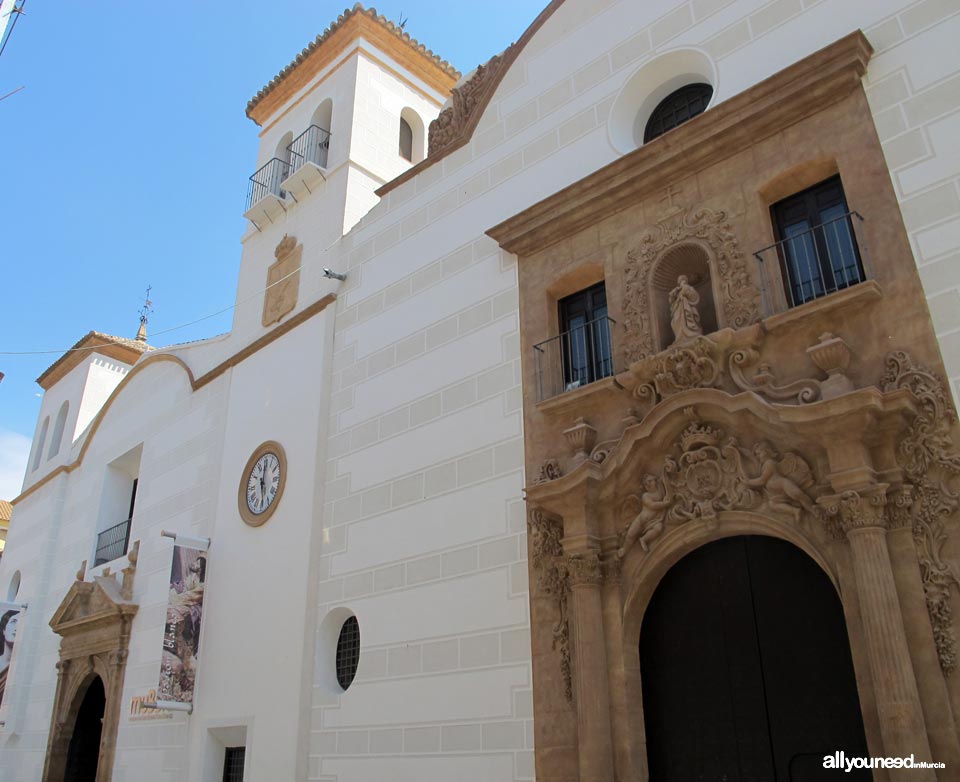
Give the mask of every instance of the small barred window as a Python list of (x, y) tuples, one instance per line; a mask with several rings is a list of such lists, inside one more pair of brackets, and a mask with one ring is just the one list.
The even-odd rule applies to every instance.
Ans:
[(355, 616), (351, 616), (344, 623), (341, 629), (337, 645), (336, 658), (336, 667), (337, 679), (343, 690), (347, 690), (353, 681), (357, 671), (360, 653), (360, 634), (358, 621)]
[(227, 747), (225, 750), (223, 782), (243, 782), (245, 759), (245, 747), (241, 746), (239, 747)]
[(705, 111), (713, 94), (713, 86), (703, 83), (687, 85), (673, 92), (660, 102), (653, 111), (646, 125), (644, 136), (644, 143), (649, 142)]

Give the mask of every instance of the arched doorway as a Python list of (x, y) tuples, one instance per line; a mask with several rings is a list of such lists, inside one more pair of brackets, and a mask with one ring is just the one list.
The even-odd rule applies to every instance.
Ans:
[[(836, 771), (822, 768), (823, 757), (842, 749), (848, 757), (868, 755), (842, 606), (833, 585), (823, 571), (804, 553), (786, 541), (762, 536), (737, 536), (712, 542), (690, 553), (668, 571), (654, 593), (643, 620), (640, 639), (641, 676), (650, 779), (665, 782), (724, 780), (731, 782), (800, 782), (836, 778)], [(871, 779), (869, 770), (844, 775), (851, 779)]]
[(105, 691), (100, 677), (95, 675), (84, 693), (77, 713), (68, 749), (64, 782), (95, 782), (97, 776), (102, 728), (105, 706)]

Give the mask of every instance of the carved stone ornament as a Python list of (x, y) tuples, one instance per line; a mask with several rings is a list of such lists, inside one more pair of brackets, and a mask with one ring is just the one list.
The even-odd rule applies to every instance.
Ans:
[[(777, 401), (796, 399), (798, 404), (810, 403), (819, 400), (821, 393), (821, 382), (814, 379), (804, 379), (780, 385), (770, 365), (759, 361), (759, 353), (755, 349), (747, 348), (734, 351), (730, 354), (728, 361), (730, 376), (736, 386), (742, 390), (752, 392)], [(755, 365), (757, 369), (749, 379), (744, 370)]]
[(567, 561), (569, 583), (571, 587), (586, 585), (598, 585), (604, 581), (599, 558), (596, 553), (589, 552), (569, 555)]
[(564, 684), (564, 693), (568, 702), (572, 702), (572, 674), (570, 654), (570, 633), (568, 611), (568, 572), (563, 555), (562, 542), (563, 531), (560, 522), (550, 518), (536, 508), (528, 513), (528, 542), (530, 563), (536, 575), (537, 586), (544, 595), (553, 598), (557, 608), (557, 619), (552, 628), (552, 648), (559, 652), (561, 673)]
[(718, 361), (719, 347), (711, 338), (701, 336), (686, 345), (672, 347), (661, 353), (643, 360), (640, 365), (630, 368), (636, 378), (651, 378), (635, 386), (632, 391), (634, 398), (650, 407), (679, 392), (696, 388), (711, 387), (715, 385), (721, 374)]
[(265, 292), (262, 319), (262, 325), (265, 327), (277, 322), (294, 309), (298, 299), (300, 272), (302, 257), (302, 245), (298, 245), (294, 237), (285, 235), (275, 250), (276, 261), (267, 269), (267, 288)]
[(770, 442), (761, 439), (750, 449), (743, 447), (736, 437), (727, 437), (721, 429), (695, 419), (684, 430), (671, 450), (665, 457), (660, 475), (648, 474), (642, 480), (642, 492), (628, 496), (621, 506), (621, 515), (626, 532), (619, 553), (622, 558), (637, 541), (646, 552), (667, 525), (698, 521), (711, 526), (717, 523), (717, 515), (719, 511), (764, 509), (798, 519), (803, 510), (818, 517), (820, 512), (807, 492), (814, 482), (810, 466), (801, 456), (791, 452), (779, 453)]
[(452, 90), (452, 105), (444, 109), (435, 120), (430, 123), (428, 141), (428, 156), (433, 156), (454, 143), (466, 132), (477, 108), (484, 105), (486, 93), (496, 88), (500, 73), (508, 59), (508, 54), (513, 45), (506, 50), (491, 58), (486, 64), (478, 66), (471, 77)]
[(540, 467), (538, 478), (536, 479), (535, 483), (539, 484), (548, 482), (562, 477), (562, 471), (558, 460), (554, 459), (549, 459), (543, 463)]
[(666, 250), (685, 241), (698, 240), (711, 248), (715, 259), (715, 269), (711, 263), (711, 273), (716, 275), (719, 293), (717, 304), (721, 327), (741, 328), (760, 319), (760, 293), (752, 280), (745, 260), (725, 212), (702, 208), (693, 211), (687, 208), (677, 208), (658, 222), (656, 228), (642, 237), (637, 245), (627, 253), (628, 264), (625, 274), (624, 320), (627, 337), (626, 350), (629, 361), (637, 361), (656, 352), (653, 340), (652, 320), (655, 316), (650, 299), (651, 277), (657, 262)]
[(845, 372), (850, 363), (851, 351), (846, 342), (830, 333), (826, 332), (820, 336), (819, 343), (807, 349), (807, 353), (818, 367), (828, 374), (828, 378), (821, 383), (821, 392), (823, 399), (831, 399), (845, 394), (854, 390), (853, 382), (846, 376)]
[(820, 498), (819, 502), (829, 516), (837, 518), (844, 534), (867, 528), (883, 528), (887, 527), (886, 510), (886, 494), (887, 484), (875, 484), (865, 489), (857, 491), (849, 490), (840, 494)]
[(564, 436), (574, 452), (573, 457), (575, 464), (579, 464), (588, 459), (596, 441), (597, 433), (596, 429), (586, 422), (584, 418), (580, 417), (575, 420), (574, 424), (563, 432)]
[(886, 356), (886, 370), (879, 383), (882, 390), (910, 389), (918, 401), (918, 413), (907, 434), (898, 445), (898, 462), (911, 483), (913, 533), (925, 596), (941, 668), (949, 675), (957, 666), (957, 652), (950, 597), (952, 591), (960, 588), (960, 573), (943, 557), (948, 535), (946, 525), (948, 521), (955, 524), (960, 500), (956, 486), (960, 468), (960, 456), (951, 437), (951, 430), (956, 421), (956, 415), (944, 384), (936, 374), (914, 362), (906, 352), (896, 350)]

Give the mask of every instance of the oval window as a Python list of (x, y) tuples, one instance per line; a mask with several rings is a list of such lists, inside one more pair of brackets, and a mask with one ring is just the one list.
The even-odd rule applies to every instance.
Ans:
[(655, 107), (646, 125), (644, 135), (644, 144), (648, 142), (704, 112), (708, 105), (713, 94), (713, 88), (710, 84), (702, 83), (695, 83), (686, 85), (672, 92)]
[(337, 643), (336, 658), (336, 672), (338, 682), (343, 690), (347, 690), (355, 678), (358, 666), (360, 653), (360, 638), (359, 625), (355, 616), (350, 616), (342, 625)]

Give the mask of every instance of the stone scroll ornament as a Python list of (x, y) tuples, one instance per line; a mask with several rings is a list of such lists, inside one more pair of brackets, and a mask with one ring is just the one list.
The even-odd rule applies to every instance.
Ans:
[(496, 88), (503, 70), (508, 60), (512, 45), (501, 54), (493, 57), (486, 63), (477, 67), (471, 76), (452, 91), (451, 99), (452, 103), (440, 113), (438, 117), (430, 123), (428, 137), (428, 156), (433, 156), (454, 145), (467, 132), (476, 112), (486, 104), (486, 97)]
[(736, 330), (760, 320), (760, 293), (752, 280), (745, 260), (725, 212), (704, 208), (696, 209), (679, 208), (658, 222), (655, 229), (647, 233), (627, 255), (628, 262), (625, 274), (624, 320), (627, 337), (626, 351), (630, 361), (636, 361), (657, 352), (653, 342), (652, 321), (654, 317), (650, 299), (650, 279), (657, 261), (669, 247), (691, 240), (698, 240), (711, 248), (716, 260), (716, 267), (711, 269), (711, 274), (717, 274), (719, 284), (718, 311), (722, 314), (721, 323)]
[(944, 557), (943, 551), (947, 540), (946, 520), (956, 518), (960, 497), (956, 488), (960, 471), (960, 455), (951, 437), (951, 429), (956, 421), (956, 415), (943, 382), (931, 371), (916, 364), (906, 352), (897, 351), (887, 354), (884, 372), (879, 384), (883, 392), (906, 388), (911, 390), (919, 402), (918, 413), (907, 434), (898, 445), (898, 462), (913, 488), (900, 499), (912, 505), (912, 529), (917, 551), (922, 581), (941, 668), (948, 676), (957, 666), (956, 640), (950, 603), (951, 590), (960, 588), (960, 574)]
[(559, 652), (561, 673), (564, 685), (564, 693), (568, 702), (572, 702), (572, 675), (570, 649), (570, 633), (568, 607), (569, 572), (564, 558), (561, 540), (563, 535), (561, 523), (548, 517), (539, 510), (532, 510), (528, 515), (528, 540), (530, 561), (536, 573), (537, 584), (542, 593), (552, 598), (556, 603), (558, 617), (552, 628), (552, 648)]
[(642, 492), (628, 496), (620, 507), (626, 530), (618, 555), (623, 558), (637, 541), (646, 553), (668, 524), (680, 524), (696, 520), (714, 526), (720, 511), (765, 509), (797, 518), (802, 510), (814, 515), (821, 513), (807, 492), (814, 482), (809, 464), (799, 455), (791, 452), (779, 453), (770, 442), (761, 439), (748, 450), (735, 438), (699, 420), (694, 420), (684, 430), (671, 450), (665, 457), (660, 475), (646, 474), (642, 480)]

